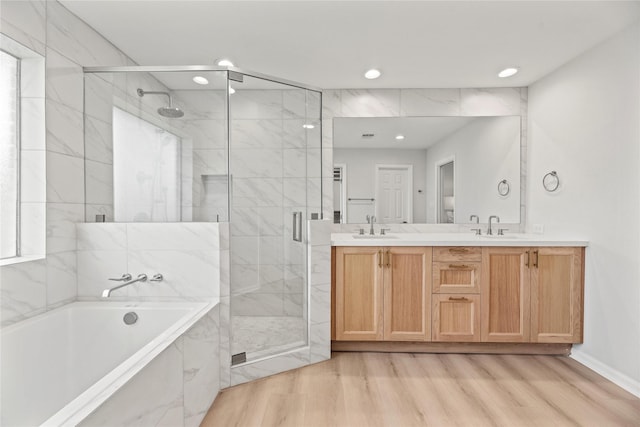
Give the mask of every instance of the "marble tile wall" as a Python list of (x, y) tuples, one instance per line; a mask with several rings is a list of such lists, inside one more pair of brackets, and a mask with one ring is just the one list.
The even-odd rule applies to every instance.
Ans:
[(195, 427), (199, 425), (216, 396), (220, 388), (218, 348), (219, 307), (216, 306), (170, 346), (160, 354), (127, 383), (78, 425), (84, 426), (107, 425), (112, 426), (141, 425), (148, 426), (157, 425)]
[(3, 1), (0, 7), (0, 32), (45, 57), (45, 85), (42, 108), (46, 110), (46, 123), (41, 127), (35, 126), (25, 130), (22, 137), (26, 141), (33, 141), (30, 135), (41, 132), (45, 134), (46, 164), (46, 185), (45, 206), (41, 215), (46, 217), (46, 259), (0, 267), (2, 319), (3, 325), (18, 321), (74, 300), (77, 296), (76, 273), (76, 236), (75, 223), (83, 221), (85, 196), (84, 179), (83, 78), (82, 67), (94, 65), (126, 65), (131, 62), (123, 53), (56, 1), (31, 0), (27, 1)]
[[(325, 218), (332, 218), (333, 188), (332, 184), (333, 146), (333, 119), (337, 117), (391, 117), (414, 116), (486, 116), (521, 115), (521, 220), (517, 231), (522, 231), (526, 221), (524, 201), (526, 178), (526, 154), (527, 88), (463, 88), (461, 89), (340, 89), (323, 91), (323, 109), (322, 113), (323, 125), (322, 137), (323, 193), (323, 209)], [(349, 231), (357, 226), (349, 225)], [(400, 229), (412, 229), (408, 226)]]
[(158, 272), (165, 278), (160, 282), (139, 282), (116, 291), (112, 295), (111, 299), (117, 300), (180, 299), (201, 299), (218, 298), (220, 294), (221, 271), (227, 269), (220, 266), (221, 254), (219, 225), (214, 223), (77, 223), (77, 232), (78, 298), (84, 300), (101, 298), (102, 290), (119, 284), (107, 279), (121, 277), (125, 272), (135, 277), (144, 272), (150, 278)]

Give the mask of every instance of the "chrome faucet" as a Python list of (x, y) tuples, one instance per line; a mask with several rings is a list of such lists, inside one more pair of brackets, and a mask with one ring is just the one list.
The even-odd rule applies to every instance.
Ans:
[(474, 217), (475, 219), (475, 223), (478, 224), (479, 224), (479, 216), (474, 214), (471, 214), (469, 220), (472, 221), (473, 221)]
[[(126, 281), (119, 285), (112, 288), (106, 289), (103, 291), (102, 296), (104, 298), (110, 297), (111, 293), (116, 290), (121, 288), (132, 284), (138, 282), (143, 282), (147, 280), (147, 274), (139, 274), (136, 279), (131, 280), (131, 275), (125, 274), (119, 279), (110, 279), (108, 280), (122, 281)], [(128, 275), (128, 279), (126, 278)]]
[(369, 234), (371, 235), (375, 235), (374, 229), (374, 225), (376, 218), (374, 215), (369, 216), (370, 230)]
[(488, 223), (488, 227), (487, 234), (489, 235), (493, 235), (492, 228), (492, 220), (495, 219), (497, 224), (498, 223), (500, 222), (500, 218), (498, 216), (494, 215), (493, 215), (489, 217)]

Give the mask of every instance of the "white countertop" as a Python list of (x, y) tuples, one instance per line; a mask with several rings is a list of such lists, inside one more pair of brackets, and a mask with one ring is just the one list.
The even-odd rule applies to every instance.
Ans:
[(503, 247), (507, 246), (516, 247), (538, 246), (563, 247), (588, 247), (588, 241), (580, 238), (555, 237), (541, 234), (506, 234), (502, 236), (478, 236), (471, 233), (389, 233), (385, 236), (377, 235), (373, 236), (365, 235), (361, 236), (353, 233), (331, 233), (331, 246), (498, 246)]

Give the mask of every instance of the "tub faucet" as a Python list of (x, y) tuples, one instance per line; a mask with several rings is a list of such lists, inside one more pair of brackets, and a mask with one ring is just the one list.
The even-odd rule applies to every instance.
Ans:
[(487, 233), (488, 235), (492, 235), (493, 234), (492, 229), (492, 220), (495, 219), (498, 224), (500, 222), (500, 218), (498, 216), (494, 215), (493, 215), (489, 217), (488, 224), (488, 228)]
[[(102, 296), (104, 298), (110, 297), (110, 294), (114, 291), (121, 288), (132, 284), (138, 282), (143, 282), (147, 280), (147, 275), (145, 274), (139, 274), (137, 278), (132, 280), (128, 280), (121, 284), (112, 288), (106, 289), (103, 291)], [(122, 278), (120, 279), (109, 279), (112, 280), (122, 280)], [(130, 274), (128, 278), (131, 278)], [(124, 279), (124, 274), (123, 277)]]
[(374, 226), (374, 225), (376, 218), (375, 216), (371, 215), (369, 218), (370, 226), (370, 230), (369, 234), (371, 235), (375, 235)]

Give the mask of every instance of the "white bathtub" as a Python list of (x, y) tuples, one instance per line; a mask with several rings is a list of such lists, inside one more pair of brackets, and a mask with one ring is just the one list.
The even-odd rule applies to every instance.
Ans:
[[(150, 303), (76, 302), (5, 328), (1, 332), (1, 426), (77, 425), (106, 401), (149, 363), (215, 307), (216, 303)], [(122, 319), (125, 313), (133, 311), (138, 315), (137, 323), (127, 326)]]

